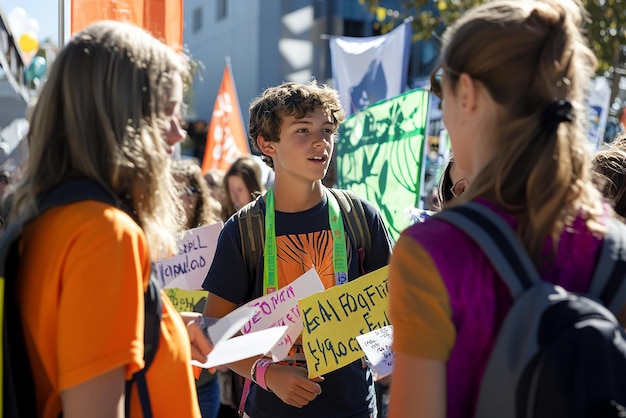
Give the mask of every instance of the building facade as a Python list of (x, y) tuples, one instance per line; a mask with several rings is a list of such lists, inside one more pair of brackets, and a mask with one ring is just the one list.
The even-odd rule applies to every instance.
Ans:
[[(306, 82), (314, 78), (322, 83), (332, 83), (330, 62), (329, 39), (330, 35), (361, 36), (377, 35), (375, 18), (356, 0), (185, 0), (184, 44), (189, 54), (200, 64), (190, 98), (190, 119), (210, 120), (226, 60), (230, 59), (231, 67), (244, 120), (248, 120), (248, 105), (263, 89), (288, 81)], [(430, 45), (413, 44), (409, 80), (425, 76), (436, 59), (437, 51)]]

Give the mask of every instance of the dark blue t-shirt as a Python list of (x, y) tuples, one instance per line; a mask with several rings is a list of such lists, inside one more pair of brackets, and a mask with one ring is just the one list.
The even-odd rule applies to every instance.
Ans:
[[(253, 418), (302, 417), (355, 418), (369, 418), (376, 409), (372, 374), (360, 359), (338, 370), (324, 375), (325, 380), (320, 383), (323, 392), (304, 408), (297, 408), (287, 405), (274, 394), (264, 390), (253, 383), (246, 401), (245, 412)], [(215, 257), (202, 287), (214, 294), (235, 304), (241, 305), (263, 295), (263, 261), (259, 260), (254, 278), (250, 278), (242, 253), (237, 217), (233, 216), (225, 224), (218, 241)], [(324, 237), (330, 234), (327, 200), (325, 196), (319, 204), (305, 211), (295, 213), (275, 212), (275, 219), (278, 256), (293, 257), (293, 262), (298, 264), (298, 249), (304, 240), (315, 240), (314, 248), (322, 248), (324, 244)], [(362, 200), (371, 237), (371, 250), (362, 261), (363, 270), (368, 273), (387, 265), (392, 245), (392, 241), (379, 213), (370, 202)], [(360, 276), (358, 248), (349, 242), (348, 247), (348, 279), (353, 280)], [(321, 250), (315, 255), (306, 255), (313, 257), (329, 253)], [(257, 203), (265, 210), (264, 202), (260, 197)], [(302, 273), (308, 269), (304, 265)], [(316, 266), (322, 261), (318, 260)]]

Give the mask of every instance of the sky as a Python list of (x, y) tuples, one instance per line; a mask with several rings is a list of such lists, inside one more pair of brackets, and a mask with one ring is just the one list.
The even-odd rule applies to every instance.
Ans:
[[(58, 19), (59, 0), (0, 0), (0, 7), (4, 15), (7, 20), (9, 14), (14, 8), (19, 7), (23, 8), (26, 12), (28, 18), (34, 18), (39, 24), (39, 31), (37, 34), (40, 41), (50, 38), (56, 45), (58, 38)], [(65, 10), (67, 16), (70, 2), (66, 0)]]

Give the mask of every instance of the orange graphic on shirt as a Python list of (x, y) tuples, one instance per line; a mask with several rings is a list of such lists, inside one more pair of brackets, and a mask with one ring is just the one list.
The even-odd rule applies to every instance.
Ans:
[(333, 263), (333, 242), (332, 235), (330, 230), (325, 230), (304, 234), (299, 234), (280, 236), (276, 238), (278, 265), (278, 284), (279, 288), (283, 287), (289, 284), (314, 266), (325, 288), (328, 289), (336, 284)]

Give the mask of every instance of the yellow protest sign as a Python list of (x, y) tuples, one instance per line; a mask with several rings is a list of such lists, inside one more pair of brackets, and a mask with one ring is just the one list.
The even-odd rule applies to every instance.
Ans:
[(388, 298), (388, 267), (384, 267), (346, 284), (334, 287), (302, 299), (298, 301), (302, 321), (304, 326), (302, 335), (303, 347), (306, 356), (309, 378), (313, 378), (338, 369), (364, 356), (364, 354), (355, 337), (391, 324), (387, 316)]
[[(176, 288), (165, 288), (164, 291), (178, 312), (202, 312), (203, 310), (208, 292), (201, 290), (187, 290)], [(201, 306), (198, 305), (202, 302)]]

